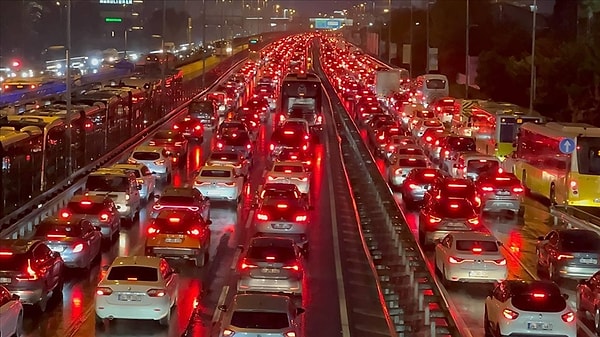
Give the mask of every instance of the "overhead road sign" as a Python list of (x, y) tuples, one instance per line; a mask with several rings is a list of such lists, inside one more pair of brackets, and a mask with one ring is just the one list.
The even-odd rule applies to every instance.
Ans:
[(345, 25), (345, 23), (346, 19), (330, 18), (311, 18), (310, 21), (315, 23), (314, 24), (314, 28), (319, 29), (338, 29)]
[(105, 20), (106, 23), (122, 23), (123, 21), (123, 19), (122, 18), (112, 17), (106, 17)]

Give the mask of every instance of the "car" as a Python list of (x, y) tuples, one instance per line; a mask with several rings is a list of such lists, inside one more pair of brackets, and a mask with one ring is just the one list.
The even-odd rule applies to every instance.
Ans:
[(508, 274), (507, 269), (507, 261), (500, 251), (498, 240), (492, 234), (481, 232), (454, 232), (447, 235), (435, 245), (435, 264), (436, 270), (440, 273), (443, 283), (448, 286), (456, 282), (468, 282), (489, 283), (500, 282), (506, 279)]
[(90, 196), (96, 195), (107, 196), (113, 200), (117, 210), (122, 220), (131, 224), (138, 218), (141, 205), (140, 191), (142, 186), (138, 185), (136, 177), (133, 173), (123, 169), (109, 168), (101, 168), (89, 174), (86, 180), (84, 189), (85, 195)]
[(481, 212), (492, 211), (497, 211), (508, 210), (520, 215), (524, 214), (524, 207), (523, 203), (524, 195), (524, 188), (519, 180), (514, 174), (503, 171), (498, 171), (481, 175), (475, 181), (475, 186), (481, 201)]
[(283, 123), (284, 127), (289, 120), (301, 120), (306, 122), (309, 128), (309, 131), (314, 133), (318, 132), (322, 130), (323, 122), (323, 116), (317, 111), (312, 103), (305, 104), (301, 104), (297, 102), (291, 106)]
[(592, 316), (593, 330), (598, 336), (600, 333), (600, 269), (588, 279), (584, 279), (580, 280), (576, 289), (576, 308), (578, 312), (584, 315), (584, 317), (588, 316), (588, 312)]
[(457, 157), (460, 152), (469, 152), (476, 151), (476, 145), (475, 138), (456, 135), (452, 135), (447, 137), (441, 138), (438, 146), (440, 147), (439, 160), (440, 168), (448, 172), (450, 172), (453, 165), (453, 161), (455, 161)]
[(485, 336), (554, 336), (577, 337), (577, 316), (565, 301), (569, 297), (565, 294), (561, 294), (560, 288), (554, 283), (547, 281), (535, 280), (531, 281), (519, 280), (506, 280), (497, 284), (485, 300), (484, 323)]
[(0, 336), (7, 336), (20, 337), (23, 333), (23, 317), (24, 311), (18, 295), (10, 293), (4, 286), (0, 285), (0, 315), (3, 319), (0, 319)]
[(438, 127), (429, 127), (424, 131), (422, 136), (418, 137), (417, 143), (425, 150), (431, 148), (437, 139), (447, 134), (444, 128)]
[(392, 124), (386, 124), (374, 130), (370, 135), (371, 144), (374, 148), (376, 154), (383, 157), (386, 152), (386, 148), (388, 148), (388, 144), (391, 137), (398, 136), (402, 136), (403, 132), (399, 129), (401, 128), (394, 123)]
[(435, 113), (441, 121), (445, 124), (450, 124), (454, 116), (460, 112), (460, 105), (455, 98), (449, 97), (443, 97), (437, 99), (428, 106), (429, 110)]
[(269, 198), (292, 199), (303, 201), (308, 204), (307, 196), (302, 194), (297, 185), (290, 183), (266, 183), (258, 187), (257, 194), (253, 207), (258, 207), (265, 199)]
[(442, 149), (443, 145), (446, 141), (446, 137), (451, 137), (453, 134), (447, 131), (442, 133), (437, 133), (434, 135), (435, 141), (434, 139), (431, 143), (427, 143), (424, 145), (424, 149), (435, 164), (439, 163)]
[(435, 181), (426, 192), (424, 196), (424, 201), (427, 202), (431, 199), (436, 199), (440, 200), (448, 198), (463, 198), (469, 201), (473, 206), (476, 212), (480, 212), (482, 203), (482, 201), (474, 183), (470, 179), (454, 178), (444, 175), (435, 180)]
[(214, 130), (218, 126), (219, 120), (219, 115), (217, 111), (218, 109), (216, 104), (214, 101), (206, 99), (194, 99), (188, 106), (188, 112), (189, 116), (202, 123), (205, 129)]
[(0, 284), (13, 294), (18, 295), (22, 304), (33, 306), (40, 312), (45, 312), (49, 301), (52, 297), (61, 298), (64, 281), (64, 263), (59, 253), (54, 252), (43, 242), (39, 240), (13, 239), (0, 239)]
[(269, 146), (269, 151), (271, 158), (283, 149), (287, 148), (289, 149), (300, 150), (305, 151), (311, 153), (310, 144), (310, 135), (304, 132), (293, 129), (280, 128), (276, 128), (272, 134), (271, 139)]
[(307, 234), (310, 223), (310, 208), (303, 198), (296, 198), (295, 196), (291, 198), (269, 197), (264, 198), (257, 210), (255, 214), (254, 225), (257, 235), (291, 237), (302, 250), (304, 254), (308, 254), (308, 247), (309, 247)]
[(216, 141), (214, 146), (212, 150), (217, 151), (228, 152), (228, 151), (240, 153), (245, 159), (251, 159), (253, 150), (252, 140), (248, 132), (240, 131), (234, 131), (221, 133)]
[(213, 151), (209, 156), (206, 161), (206, 165), (229, 165), (235, 168), (236, 175), (245, 177), (247, 179), (249, 175), (251, 161), (243, 157), (242, 154), (234, 152), (217, 151)]
[(101, 250), (102, 236), (100, 227), (95, 227), (87, 220), (85, 216), (72, 216), (68, 218), (58, 217), (48, 217), (44, 219), (36, 226), (33, 238), (44, 242), (52, 251), (60, 253), (66, 267), (71, 268), (80, 268), (89, 269), (94, 262), (100, 257)]
[(297, 186), (301, 193), (308, 195), (310, 195), (310, 173), (304, 166), (303, 162), (289, 161), (285, 161), (281, 162), (274, 162), (270, 170), (266, 172), (266, 182), (271, 183), (275, 182), (282, 183), (291, 183)]
[(391, 136), (388, 140), (385, 150), (385, 158), (389, 159), (392, 154), (395, 150), (396, 148), (409, 146), (407, 147), (415, 147), (416, 142), (413, 137), (409, 136)]
[(454, 160), (449, 161), (450, 166), (449, 168), (449, 172), (451, 176), (459, 178), (468, 178), (475, 181), (479, 175), (487, 173), (496, 173), (501, 167), (501, 162), (497, 157), (483, 154), (476, 152), (459, 152)]
[(429, 162), (427, 158), (423, 155), (419, 156), (407, 155), (399, 155), (396, 160), (392, 162), (388, 169), (388, 183), (392, 189), (398, 189), (403, 185), (406, 178), (411, 170), (415, 168), (425, 168), (429, 167)]
[(413, 136), (418, 138), (423, 137), (424, 133), (430, 128), (439, 129), (443, 130), (444, 127), (441, 121), (436, 118), (431, 118), (433, 119), (422, 119), (417, 122), (413, 127), (412, 130), (412, 134)]
[(145, 254), (149, 256), (155, 256), (169, 258), (178, 258), (186, 260), (192, 260), (197, 267), (202, 267), (208, 262), (210, 255), (210, 240), (211, 234), (209, 226), (212, 222), (210, 220), (204, 221), (200, 215), (196, 212), (185, 210), (167, 210), (159, 212), (158, 216), (151, 220), (146, 231)]
[(210, 220), (210, 200), (194, 187), (178, 187), (170, 186), (165, 188), (162, 195), (155, 195), (156, 202), (152, 207), (152, 217), (155, 217), (161, 210), (188, 210), (198, 212), (202, 217), (206, 221)]
[(304, 337), (303, 331), (304, 327), (304, 309), (296, 306), (292, 300), (286, 296), (271, 294), (238, 294), (234, 296), (231, 307), (223, 305), (219, 306), (219, 310), (226, 312), (222, 328), (218, 337), (229, 337), (239, 334), (245, 336), (258, 334), (264, 336)]
[(140, 191), (140, 196), (143, 200), (147, 202), (152, 195), (154, 194), (156, 186), (156, 178), (145, 164), (141, 163), (129, 164), (130, 163), (116, 164), (111, 166), (112, 168), (121, 169), (133, 172), (135, 176), (139, 185), (142, 187)]
[(251, 239), (244, 257), (242, 257), (239, 266), (239, 279), (237, 283), (237, 292), (255, 292), (284, 293), (294, 295), (302, 295), (303, 287), (303, 268), (301, 256), (298, 248), (292, 239), (277, 237), (255, 237)]
[(107, 240), (113, 240), (118, 236), (121, 226), (120, 216), (112, 199), (104, 195), (73, 195), (65, 207), (58, 212), (59, 217), (67, 220), (73, 217), (83, 217), (87, 220), (94, 226), (100, 227), (100, 232), (103, 238)]
[(285, 148), (278, 152), (273, 159), (278, 162), (295, 161), (303, 163), (306, 169), (312, 172), (314, 164), (315, 164), (313, 158), (310, 153), (296, 149)]
[(218, 139), (224, 134), (226, 134), (236, 132), (240, 133), (245, 132), (249, 132), (247, 125), (242, 121), (238, 120), (227, 120), (218, 125), (216, 136), (217, 140)]
[(231, 166), (217, 165), (205, 165), (200, 168), (194, 179), (193, 186), (205, 196), (212, 199), (222, 199), (237, 202), (241, 200), (241, 197), (244, 190), (244, 177), (236, 174), (235, 168)]
[(301, 118), (287, 118), (281, 123), (280, 127), (287, 130), (294, 130), (298, 132), (302, 133), (306, 135), (310, 135), (310, 128), (309, 124), (305, 119)]
[(250, 132), (255, 133), (259, 131), (261, 125), (261, 121), (260, 116), (258, 113), (251, 111), (249, 107), (243, 106), (245, 107), (239, 107), (236, 111), (235, 119), (241, 121), (246, 124), (247, 127)]
[(95, 297), (95, 314), (97, 324), (103, 324), (105, 319), (120, 319), (153, 320), (158, 321), (162, 325), (168, 325), (170, 321), (172, 308), (176, 305), (178, 297), (179, 276), (164, 258), (145, 256), (120, 256), (115, 258), (96, 288)]
[(179, 131), (182, 135), (188, 139), (193, 140), (199, 143), (202, 143), (204, 138), (204, 124), (198, 120), (193, 118), (190, 116), (185, 116), (183, 119), (173, 124), (173, 130)]
[(171, 182), (172, 172), (172, 162), (166, 148), (157, 146), (139, 146), (134, 149), (127, 161), (130, 164), (136, 164), (140, 163), (146, 165), (155, 176), (167, 182)]
[(399, 145), (394, 147), (387, 159), (388, 163), (391, 164), (395, 163), (399, 157), (421, 157), (425, 156), (423, 149), (419, 147), (413, 144), (414, 145)]
[(478, 230), (481, 226), (479, 217), (470, 202), (463, 198), (446, 198), (438, 199), (434, 198), (427, 201), (419, 213), (418, 239), (421, 246), (425, 248), (430, 244), (444, 237), (451, 232), (456, 231), (471, 231)]
[(159, 130), (153, 135), (151, 139), (148, 143), (149, 146), (160, 146), (166, 149), (167, 154), (171, 155), (172, 162), (177, 162), (185, 164), (185, 159), (187, 155), (188, 141), (186, 137), (178, 130)]
[(536, 245), (537, 264), (537, 268), (539, 272), (547, 275), (550, 280), (558, 281), (562, 278), (581, 279), (589, 278), (597, 272), (600, 268), (600, 235), (591, 230), (570, 228), (572, 229), (558, 229), (550, 231), (547, 235), (538, 237), (538, 241)]
[(444, 174), (441, 170), (432, 168), (414, 168), (408, 174), (400, 190), (402, 195), (402, 198), (408, 210), (414, 209), (422, 203), (426, 192), (436, 180), (443, 176)]
[(270, 113), (270, 105), (267, 99), (259, 96), (257, 96), (250, 99), (246, 102), (245, 106), (248, 107), (253, 114), (258, 114), (259, 120), (263, 122), (267, 121)]

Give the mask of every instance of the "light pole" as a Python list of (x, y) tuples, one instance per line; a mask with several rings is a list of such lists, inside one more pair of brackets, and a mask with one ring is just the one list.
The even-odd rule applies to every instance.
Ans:
[(430, 5), (429, 0), (427, 0), (426, 15), (426, 73), (429, 74), (430, 70), (430, 17), (429, 19), (430, 13)]
[(410, 31), (409, 29), (410, 36), (410, 40), (409, 42), (410, 46), (409, 51), (410, 49), (409, 62), (409, 67), (410, 77), (414, 76), (413, 73), (413, 59), (412, 61), (413, 52), (412, 54), (413, 48), (413, 33), (414, 27), (413, 29), (414, 24), (413, 13), (413, 9), (412, 0), (411, 0), (410, 5)]
[(162, 23), (161, 46), (161, 52), (163, 59), (164, 57), (163, 63), (161, 67), (161, 109), (164, 105), (166, 96), (165, 83), (165, 75), (167, 63), (167, 55), (165, 49), (165, 44), (166, 22), (166, 0), (163, 0)]
[(392, 15), (391, 0), (388, 0), (388, 7), (389, 15), (388, 26), (388, 30), (387, 34), (388, 34), (387, 40), (388, 52), (388, 64), (391, 64), (391, 33)]
[(531, 8), (533, 13), (532, 22), (532, 37), (531, 60), (531, 66), (530, 89), (530, 97), (529, 108), (530, 112), (533, 111), (533, 106), (535, 98), (536, 84), (535, 61), (535, 53), (536, 31), (536, 22), (537, 4), (537, 0), (533, 0), (533, 4)]
[(470, 21), (469, 0), (466, 0), (466, 32), (465, 65), (465, 98), (468, 99), (469, 85), (469, 78), (470, 74), (469, 67), (469, 41)]
[(203, 7), (202, 11), (203, 15), (202, 24), (202, 45), (204, 52), (202, 58), (202, 88), (206, 87), (205, 86), (205, 77), (206, 59), (206, 55), (208, 50), (206, 42), (206, 4), (205, 0), (202, 0)]
[(71, 94), (72, 90), (71, 67), (71, 60), (70, 62), (71, 52), (71, 0), (67, 0), (67, 33), (66, 31), (67, 37), (65, 54), (66, 64), (66, 116), (67, 138), (67, 145), (68, 149), (67, 160), (67, 176), (71, 176), (73, 167), (72, 162), (72, 125), (71, 117), (72, 103)]

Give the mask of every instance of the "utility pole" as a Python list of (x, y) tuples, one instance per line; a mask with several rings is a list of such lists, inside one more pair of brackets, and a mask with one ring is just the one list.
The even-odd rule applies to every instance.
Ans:
[(391, 0), (388, 0), (388, 6), (389, 16), (387, 38), (388, 64), (391, 64), (391, 33), (392, 15)]
[(533, 0), (532, 13), (533, 13), (532, 24), (532, 35), (531, 66), (530, 89), (530, 96), (529, 109), (531, 113), (533, 110), (533, 106), (535, 98), (536, 84), (535, 58), (536, 27), (537, 5), (537, 0)]
[(412, 0), (410, 2), (410, 45), (409, 66), (410, 76), (414, 78), (413, 71), (413, 31), (414, 27), (413, 8)]
[(71, 96), (72, 90), (71, 65), (71, 17), (71, 0), (67, 0), (67, 37), (65, 53), (66, 65), (66, 116), (67, 138), (67, 145), (68, 149), (67, 158), (67, 166), (66, 171), (68, 176), (70, 177), (73, 171), (72, 154), (72, 120), (71, 116), (72, 108), (72, 100)]
[(469, 44), (470, 38), (469, 40), (470, 26), (470, 15), (469, 0), (466, 0), (466, 34), (465, 67), (465, 98), (468, 99), (469, 95), (468, 96), (469, 90), (469, 78), (470, 74), (469, 67)]
[(207, 48), (206, 37), (206, 0), (202, 0), (203, 5), (202, 14), (203, 12), (202, 27), (202, 44), (204, 51), (204, 53), (202, 57), (202, 88), (206, 87), (205, 86), (205, 78), (206, 58), (206, 54), (208, 50)]
[(167, 61), (168, 58), (165, 49), (165, 44), (166, 22), (166, 0), (163, 0), (162, 23), (161, 46), (161, 50), (163, 59), (163, 63), (161, 67), (161, 110), (165, 105), (166, 94), (165, 79), (166, 67), (168, 62)]
[(426, 14), (426, 73), (429, 74), (430, 68), (430, 17), (429, 19), (430, 13), (430, 7), (429, 0), (425, 0), (427, 1)]

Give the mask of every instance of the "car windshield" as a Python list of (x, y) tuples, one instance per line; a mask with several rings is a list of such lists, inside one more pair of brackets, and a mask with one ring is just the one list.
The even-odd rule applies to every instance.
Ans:
[(446, 85), (446, 81), (441, 79), (430, 79), (426, 80), (426, 85), (427, 89), (445, 89)]
[(448, 137), (447, 140), (448, 146), (454, 151), (464, 152), (469, 151), (475, 151), (476, 149), (475, 143), (474, 139), (466, 137)]
[(473, 251), (478, 248), (483, 252), (497, 252), (499, 251), (497, 243), (493, 241), (489, 241), (483, 240), (484, 241), (472, 240), (456, 240), (456, 249), (459, 251)]
[(231, 177), (231, 171), (229, 170), (224, 170), (206, 169), (202, 169), (200, 175), (202, 177), (209, 177), (226, 178)]
[(536, 282), (535, 284), (524, 282), (515, 284), (511, 288), (513, 294), (512, 303), (517, 309), (532, 312), (560, 312), (566, 308), (566, 302), (557, 286), (553, 284)]
[(160, 159), (160, 153), (154, 152), (134, 152), (132, 156), (134, 159), (139, 160), (147, 161), (150, 160), (156, 160)]
[(275, 165), (273, 169), (274, 172), (283, 173), (301, 173), (304, 171), (302, 166), (292, 165)]
[(97, 214), (106, 209), (103, 203), (96, 203), (84, 200), (79, 202), (68, 202), (67, 207), (72, 213), (79, 214)]
[(427, 162), (425, 159), (409, 158), (399, 158), (396, 164), (400, 167), (427, 167)]
[(122, 192), (126, 192), (129, 186), (129, 182), (127, 178), (122, 176), (102, 175), (89, 175), (86, 184), (86, 189), (90, 191)]
[(78, 237), (81, 235), (80, 226), (72, 226), (64, 224), (57, 224), (50, 222), (43, 222), (36, 228), (35, 236), (47, 236), (49, 237), (54, 236), (58, 238), (61, 237)]
[(5, 255), (0, 253), (0, 271), (20, 271), (24, 270), (27, 264), (27, 254), (9, 254)]
[(157, 268), (152, 267), (140, 266), (128, 266), (113, 266), (110, 270), (106, 280), (127, 281), (137, 281), (154, 282), (158, 281), (158, 272)]
[(244, 311), (235, 311), (232, 316), (230, 324), (233, 326), (246, 329), (270, 329), (277, 330), (287, 328), (289, 327), (288, 317), (286, 313), (276, 312), (245, 311)]
[(578, 252), (595, 253), (600, 252), (600, 237), (594, 232), (587, 231), (583, 230), (576, 230), (574, 231), (565, 231), (561, 233), (561, 247), (563, 251), (568, 252)]
[(486, 172), (491, 172), (498, 171), (499, 166), (499, 162), (495, 160), (483, 159), (476, 159), (474, 160), (469, 160), (467, 166), (467, 172), (472, 173), (480, 174)]

